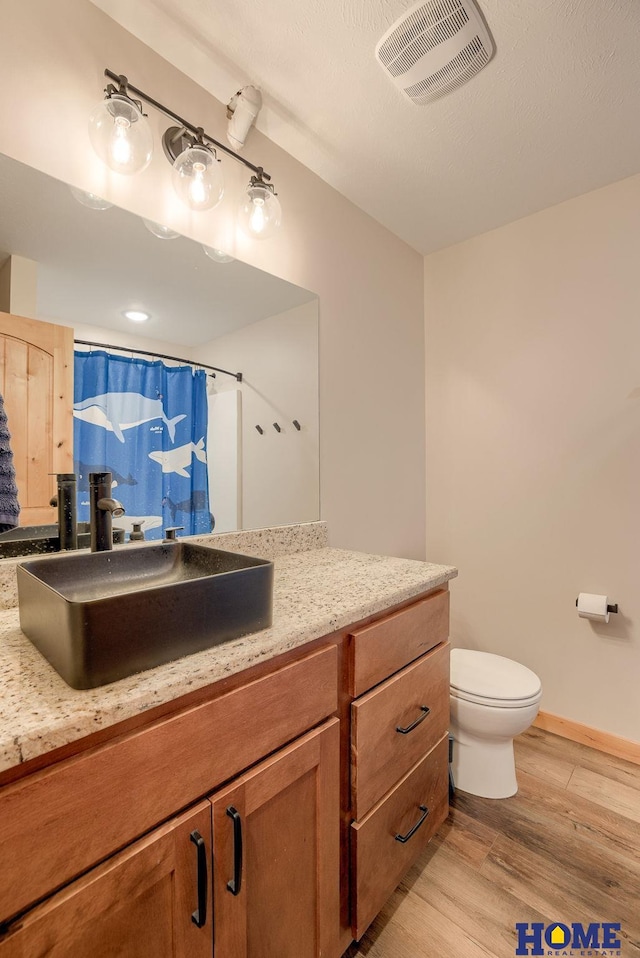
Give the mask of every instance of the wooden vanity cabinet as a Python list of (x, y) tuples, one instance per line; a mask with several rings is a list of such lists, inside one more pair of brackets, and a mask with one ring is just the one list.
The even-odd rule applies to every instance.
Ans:
[(0, 787), (0, 958), (219, 958), (337, 958), (367, 927), (445, 817), (448, 809), (448, 591), (442, 588), (351, 631), (346, 629), (200, 691), (170, 712), (112, 737), (92, 747), (79, 743), (77, 752)]
[(223, 958), (315, 958), (336, 956), (339, 917), (339, 720), (333, 719), (250, 771), (212, 797), (214, 845), (214, 954)]
[(14, 923), (8, 935), (0, 940), (0, 958), (208, 958), (316, 958), (335, 955), (339, 914), (339, 859), (338, 812), (339, 722), (333, 718), (266, 760), (188, 812), (177, 817), (80, 878)]
[(335, 713), (337, 701), (337, 654), (335, 646), (326, 646), (250, 681), (238, 676), (235, 689), (212, 687), (210, 700), (159, 719), (149, 725), (28, 775), (0, 789), (0, 927), (25, 909), (197, 801), (212, 793), (215, 789)]
[(351, 801), (352, 823), (350, 829), (351, 931), (358, 941), (448, 814), (449, 645), (448, 641), (449, 591), (440, 590), (351, 634), (352, 688), (357, 696), (351, 703)]
[(408, 770), (434, 747), (449, 730), (449, 644), (443, 643), (352, 703), (352, 812), (356, 820), (363, 818), (382, 797)]
[(211, 958), (213, 937), (211, 886), (208, 873), (212, 847), (210, 803), (202, 802), (187, 813), (176, 818), (130, 846), (27, 913), (24, 918), (15, 922), (7, 936), (0, 939), (0, 958), (156, 958)]

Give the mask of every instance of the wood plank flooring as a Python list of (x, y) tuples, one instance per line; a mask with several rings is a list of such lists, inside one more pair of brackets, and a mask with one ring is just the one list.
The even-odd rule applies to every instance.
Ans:
[(515, 922), (621, 922), (622, 958), (640, 958), (640, 767), (533, 727), (515, 741), (519, 788), (517, 795), (497, 802), (457, 792), (450, 817), (362, 939), (345, 953), (346, 958), (513, 958), (517, 944)]

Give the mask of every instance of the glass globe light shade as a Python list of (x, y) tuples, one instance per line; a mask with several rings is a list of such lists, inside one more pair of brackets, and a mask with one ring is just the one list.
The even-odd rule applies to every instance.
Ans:
[(111, 208), (113, 204), (94, 193), (82, 190), (74, 186), (70, 186), (70, 190), (75, 199), (82, 205), (90, 209), (103, 211)]
[(135, 103), (128, 97), (121, 94), (114, 94), (100, 103), (92, 112), (89, 122), (89, 134), (92, 145), (97, 154), (110, 169), (116, 172), (126, 174), (135, 174), (145, 169), (151, 160), (153, 145), (151, 130), (147, 119)]
[(145, 227), (157, 238), (169, 240), (178, 238), (181, 234), (174, 230), (168, 227), (146, 219), (143, 219)]
[(222, 250), (217, 248), (213, 248), (202, 245), (202, 248), (205, 254), (211, 259), (218, 263), (224, 264), (234, 261), (234, 257)]
[(220, 165), (214, 153), (203, 145), (197, 144), (186, 149), (178, 156), (173, 165), (172, 181), (175, 191), (182, 202), (194, 211), (202, 211), (214, 208), (222, 200), (224, 185)]
[(266, 184), (252, 181), (247, 188), (239, 213), (239, 223), (244, 232), (255, 239), (264, 239), (273, 236), (280, 226), (282, 217), (281, 205), (277, 197)]

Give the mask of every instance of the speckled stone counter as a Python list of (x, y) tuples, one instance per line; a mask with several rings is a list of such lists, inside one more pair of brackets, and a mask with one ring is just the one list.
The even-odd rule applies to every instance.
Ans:
[(299, 533), (270, 530), (226, 536), (200, 537), (204, 543), (275, 560), (274, 619), (272, 627), (94, 690), (78, 691), (69, 688), (20, 630), (17, 608), (0, 611), (0, 771), (11, 767), (266, 660), (444, 584), (458, 573), (453, 567), (415, 561), (349, 552), (326, 547), (326, 528), (322, 522), (298, 527), (282, 527)]
[[(245, 553), (260, 558), (272, 559), (280, 555), (321, 548), (328, 544), (328, 535), (326, 522), (316, 521), (261, 529), (186, 537), (189, 542), (210, 546), (228, 551)], [(16, 578), (16, 566), (29, 558), (53, 559), (56, 555), (41, 555), (14, 559), (0, 560), (0, 610), (14, 608), (18, 602)], [(157, 539), (137, 543), (137, 548), (159, 544)], [(115, 549), (130, 549), (132, 545), (126, 544)], [(80, 551), (90, 554), (88, 549)]]

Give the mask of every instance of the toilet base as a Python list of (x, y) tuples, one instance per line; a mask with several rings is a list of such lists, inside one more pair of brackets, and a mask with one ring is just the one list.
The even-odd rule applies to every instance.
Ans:
[(451, 715), (451, 732), (454, 738), (453, 759), (453, 775), (456, 788), (484, 798), (508, 798), (517, 792), (513, 739), (530, 727), (538, 712), (541, 696), (541, 691), (528, 705), (514, 707), (489, 705), (463, 699), (455, 695), (450, 695)]
[(458, 739), (454, 734), (453, 757), (452, 767), (455, 789), (468, 792), (479, 797), (497, 799), (513, 796), (517, 791), (513, 739), (499, 741), (495, 739), (484, 741), (476, 740), (470, 743)]

